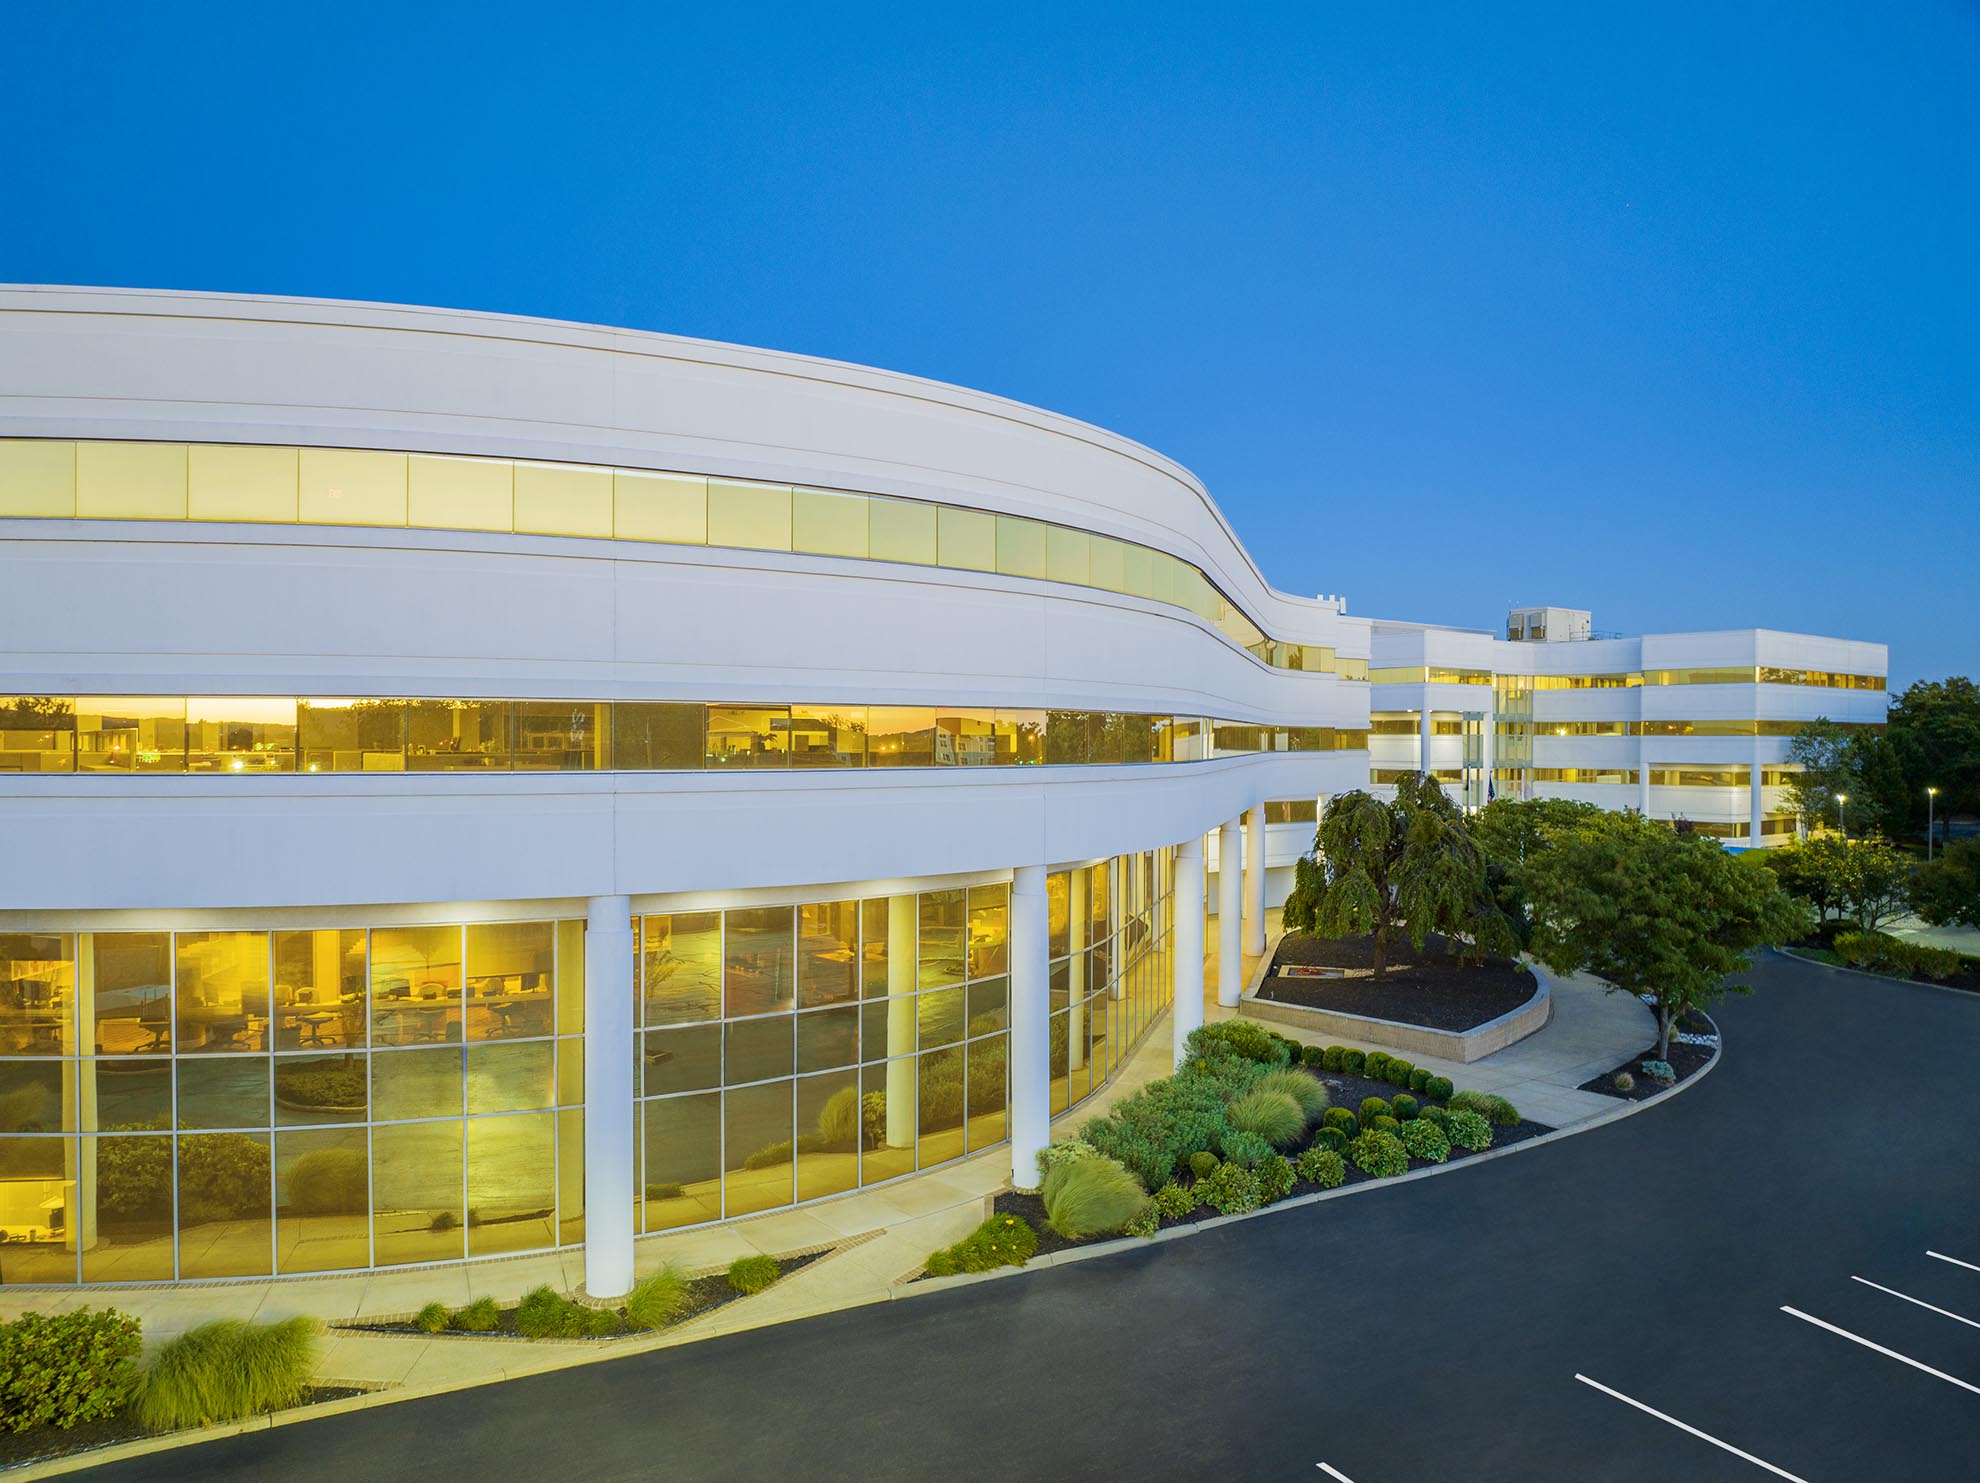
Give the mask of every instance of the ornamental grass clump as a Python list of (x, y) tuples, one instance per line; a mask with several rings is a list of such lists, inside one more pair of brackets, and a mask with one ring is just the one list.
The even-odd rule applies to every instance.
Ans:
[(638, 1282), (627, 1296), (624, 1306), (626, 1321), (630, 1327), (643, 1330), (658, 1329), (675, 1320), (686, 1306), (689, 1294), (689, 1279), (677, 1264), (669, 1263), (659, 1270)]
[(1310, 1123), (1320, 1118), (1328, 1108), (1330, 1099), (1326, 1086), (1313, 1076), (1303, 1071), (1286, 1068), (1267, 1072), (1254, 1085), (1253, 1092), (1277, 1092), (1290, 1096), (1299, 1107), (1306, 1121)]
[(1503, 1097), (1467, 1089), (1456, 1092), (1446, 1100), (1448, 1107), (1476, 1112), (1495, 1126), (1508, 1127), (1517, 1125), (1521, 1118), (1511, 1102)]
[(492, 1332), (499, 1327), (501, 1316), (499, 1304), (493, 1297), (484, 1297), (474, 1301), (454, 1312), (450, 1322), (451, 1327), (462, 1332), (479, 1333)]
[(1307, 1119), (1299, 1103), (1288, 1093), (1255, 1088), (1229, 1103), (1226, 1115), (1232, 1127), (1241, 1133), (1255, 1134), (1275, 1147), (1286, 1147), (1298, 1141), (1305, 1131)]
[(441, 1333), (447, 1329), (451, 1320), (451, 1313), (444, 1303), (430, 1302), (422, 1307), (412, 1320), (413, 1327), (430, 1334)]
[(779, 1265), (775, 1258), (762, 1254), (752, 1254), (735, 1259), (730, 1265), (726, 1274), (729, 1287), (744, 1295), (755, 1295), (765, 1290), (776, 1282), (781, 1274)]
[(1428, 1163), (1440, 1164), (1446, 1161), (1451, 1147), (1446, 1135), (1436, 1124), (1419, 1118), (1404, 1122), (1396, 1132), (1397, 1137), (1412, 1158)]
[(138, 1320), (114, 1309), (84, 1309), (50, 1316), (30, 1313), (0, 1325), (0, 1431), (23, 1431), (44, 1425), (67, 1430), (79, 1424), (113, 1417), (124, 1408), (137, 1381), (136, 1362), (142, 1345)]
[(931, 1253), (924, 1265), (928, 1276), (942, 1276), (989, 1271), (1004, 1266), (1023, 1266), (1037, 1250), (1037, 1233), (1019, 1216), (998, 1214), (984, 1221), (973, 1233), (951, 1246)]
[(1408, 1153), (1394, 1133), (1378, 1129), (1372, 1129), (1361, 1134), (1350, 1146), (1349, 1157), (1362, 1172), (1378, 1177), (1391, 1177), (1403, 1174), (1408, 1169)]
[(1491, 1146), (1493, 1136), (1492, 1127), (1485, 1117), (1468, 1109), (1459, 1108), (1450, 1112), (1445, 1127), (1447, 1137), (1451, 1145), (1475, 1152), (1483, 1151)]
[(1317, 1144), (1300, 1154), (1296, 1164), (1296, 1171), (1299, 1177), (1324, 1189), (1331, 1189), (1339, 1186), (1345, 1178), (1345, 1162), (1340, 1152)]
[(1095, 1156), (1099, 1151), (1086, 1142), (1075, 1139), (1062, 1139), (1051, 1142), (1035, 1154), (1040, 1181), (1057, 1165)]
[(532, 1290), (520, 1300), (514, 1314), (517, 1331), (525, 1337), (535, 1339), (570, 1339), (606, 1336), (619, 1330), (621, 1318), (612, 1310), (592, 1308), (557, 1293), (546, 1284)]
[(1150, 1200), (1138, 1179), (1116, 1160), (1097, 1154), (1054, 1166), (1046, 1175), (1040, 1194), (1052, 1230), (1069, 1241), (1118, 1233), (1139, 1216)]
[(318, 1324), (310, 1318), (298, 1317), (260, 1326), (240, 1320), (219, 1320), (191, 1329), (164, 1344), (142, 1375), (133, 1406), (134, 1418), (149, 1431), (166, 1431), (238, 1419), (298, 1404), (306, 1397), (317, 1351)]

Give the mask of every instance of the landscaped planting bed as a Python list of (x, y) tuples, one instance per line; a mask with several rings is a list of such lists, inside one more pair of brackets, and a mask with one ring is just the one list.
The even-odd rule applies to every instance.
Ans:
[(1786, 950), (1790, 954), (1833, 966), (1839, 966), (1907, 982), (1919, 982), (1980, 993), (1980, 958), (1899, 938), (1882, 932), (1858, 932), (1835, 923), (1827, 923), (1811, 938)]
[(1644, 1101), (1656, 1096), (1698, 1072), (1711, 1062), (1718, 1049), (1718, 1029), (1708, 1016), (1695, 1011), (1682, 1016), (1675, 1024), (1668, 1055), (1659, 1061), (1655, 1043), (1608, 1071), (1581, 1084), (1577, 1089), (1633, 1101)]
[(1521, 1117), (1505, 1099), (1464, 1091), (1401, 1058), (1340, 1047), (1305, 1047), (1262, 1025), (1233, 1019), (1193, 1031), (1188, 1059), (1175, 1075), (1149, 1084), (1041, 1154), (1038, 1192), (1005, 1191), (994, 1199), (992, 1216), (966, 1240), (931, 1256), (926, 1276), (1025, 1264), (1027, 1257), (1127, 1235), (1152, 1236), (1161, 1227), (1254, 1210), (1285, 1199), (1461, 1159), (1552, 1131)]
[[(1389, 945), (1385, 972), (1380, 980), (1371, 977), (1375, 947), (1371, 936), (1333, 939), (1290, 933), (1281, 940), (1258, 995), (1266, 1000), (1451, 1032), (1466, 1032), (1520, 1008), (1532, 999), (1538, 988), (1533, 972), (1510, 959), (1494, 957), (1467, 967), (1448, 955), (1445, 940), (1432, 934), (1419, 954), (1406, 939)], [(1350, 977), (1281, 977), (1281, 966), (1341, 969)]]
[(690, 1279), (672, 1267), (642, 1281), (620, 1306), (600, 1308), (578, 1303), (543, 1286), (512, 1305), (485, 1298), (455, 1310), (433, 1303), (408, 1321), (339, 1324), (338, 1329), (404, 1335), (524, 1339), (604, 1340), (632, 1336), (671, 1327), (767, 1287), (825, 1255), (821, 1252), (780, 1259), (765, 1256), (740, 1258), (727, 1271)]

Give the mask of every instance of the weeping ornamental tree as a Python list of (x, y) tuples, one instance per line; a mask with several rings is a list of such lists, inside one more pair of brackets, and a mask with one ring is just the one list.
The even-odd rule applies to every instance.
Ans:
[(1487, 894), (1484, 860), (1468, 832), (1464, 817), (1435, 781), (1412, 773), (1400, 779), (1392, 805), (1357, 789), (1330, 799), (1316, 835), (1315, 852), (1297, 862), (1294, 886), (1282, 911), (1286, 928), (1331, 937), (1369, 934), (1373, 941), (1373, 976), (1383, 976), (1391, 943), (1404, 933), (1419, 952), (1432, 932), (1466, 944), (1471, 957), (1512, 950), (1511, 933)]

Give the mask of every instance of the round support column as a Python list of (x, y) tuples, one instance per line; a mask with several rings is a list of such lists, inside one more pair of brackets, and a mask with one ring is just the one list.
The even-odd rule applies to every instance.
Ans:
[(1243, 934), (1243, 951), (1246, 956), (1257, 957), (1264, 955), (1266, 939), (1265, 912), (1266, 843), (1267, 833), (1264, 807), (1260, 803), (1249, 810), (1244, 819)]
[(1179, 1066), (1185, 1057), (1188, 1035), (1204, 1021), (1205, 885), (1204, 843), (1201, 836), (1193, 836), (1175, 847), (1170, 907), (1173, 921), (1174, 990), (1172, 1011), (1175, 1061)]
[(633, 1020), (634, 946), (629, 897), (607, 896), (589, 900), (584, 940), (585, 1074), (585, 1292), (596, 1299), (621, 1297), (632, 1288), (634, 1273), (634, 1065)]
[(1760, 746), (1756, 744), (1750, 770), (1749, 831), (1748, 848), (1760, 848), (1763, 843), (1763, 832), (1765, 819), (1764, 772), (1760, 754)]
[(1217, 989), (1218, 1004), (1228, 1008), (1237, 1006), (1241, 999), (1242, 983), (1242, 908), (1241, 904), (1242, 846), (1240, 822), (1234, 818), (1222, 824), (1220, 834), (1219, 894), (1219, 943)]
[(1050, 1140), (1049, 996), (1049, 931), (1044, 867), (1026, 866), (1014, 870), (1010, 900), (1009, 946), (1010, 954), (1010, 1081), (1009, 1106), (1011, 1178), (1014, 1188), (1029, 1189), (1037, 1187), (1037, 1156)]

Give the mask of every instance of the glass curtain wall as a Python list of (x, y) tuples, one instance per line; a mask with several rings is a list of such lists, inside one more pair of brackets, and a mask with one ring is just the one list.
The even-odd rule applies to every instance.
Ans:
[[(637, 919), (637, 1229), (656, 1232), (787, 1207), (927, 1169), (1006, 1141), (1009, 1079), (1009, 885), (998, 883), (882, 897), (644, 916)], [(1163, 880), (1158, 851), (1050, 875), (1052, 1110), (1059, 1113), (1100, 1086), (1171, 996)]]
[(548, 1249), (582, 1240), (583, 922), (537, 921), (307, 930), (0, 934), (0, 1283), (144, 1282), (297, 1274)]

